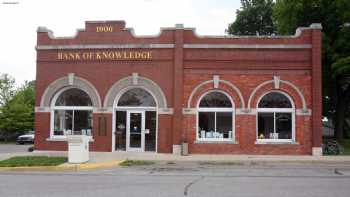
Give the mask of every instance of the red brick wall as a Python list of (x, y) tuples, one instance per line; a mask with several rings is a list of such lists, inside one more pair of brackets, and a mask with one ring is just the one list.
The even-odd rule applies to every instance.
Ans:
[[(295, 125), (296, 139), (297, 144), (290, 144), (286, 145), (276, 144), (272, 145), (262, 144), (255, 144), (256, 138), (256, 114), (247, 115), (243, 114), (236, 114), (235, 119), (235, 140), (238, 144), (201, 144), (195, 143), (196, 139), (196, 115), (185, 115), (184, 125), (188, 137), (190, 153), (223, 153), (246, 154), (310, 154), (312, 145), (311, 116), (302, 116), (296, 115), (296, 121)], [(243, 95), (246, 105), (253, 89), (263, 82), (273, 79), (273, 75), (268, 75), (251, 74), (247, 75), (220, 75), (220, 78), (230, 82), (240, 89)], [(303, 74), (280, 74), (274, 73), (280, 76), (281, 80), (289, 81), (296, 85), (304, 94), (308, 108), (311, 108), (311, 97), (310, 93), (311, 87), (311, 76)], [(184, 79), (185, 83), (185, 88), (184, 101), (188, 101), (190, 95), (193, 89), (200, 83), (213, 78), (210, 74), (205, 75), (191, 74), (186, 74)], [(297, 109), (302, 109), (301, 99), (295, 90), (285, 84), (281, 84), (278, 90), (287, 93), (293, 100)], [(198, 99), (206, 92), (213, 89), (213, 83), (202, 86), (194, 96), (191, 103), (191, 107), (195, 108), (199, 102)], [(233, 91), (225, 84), (219, 83), (219, 89), (229, 94), (234, 101), (236, 109), (240, 108), (241, 104), (237, 93)], [(273, 84), (269, 84), (258, 90), (252, 100), (251, 107), (256, 109), (257, 101), (263, 94), (274, 89)]]
[[(223, 153), (246, 154), (311, 154), (311, 148), (320, 146), (321, 132), (320, 123), (321, 117), (320, 60), (321, 54), (320, 50), (321, 38), (319, 30), (303, 29), (299, 36), (287, 38), (225, 38), (197, 37), (192, 30), (177, 28), (163, 30), (159, 36), (149, 37), (135, 37), (129, 30), (125, 29), (125, 21), (108, 21), (99, 23), (91, 23), (87, 22), (85, 30), (79, 32), (75, 38), (56, 39), (50, 38), (48, 32), (38, 32), (37, 44), (41, 46), (101, 44), (174, 44), (174, 48), (130, 49), (122, 49), (126, 51), (134, 50), (143, 51), (152, 51), (152, 60), (84, 61), (57, 61), (57, 51), (73, 52), (77, 49), (56, 50), (37, 50), (36, 106), (39, 107), (41, 98), (46, 88), (54, 81), (71, 73), (88, 81), (96, 88), (103, 103), (110, 87), (120, 79), (131, 75), (135, 72), (142, 76), (150, 79), (160, 86), (166, 97), (169, 108), (173, 108), (174, 114), (158, 114), (158, 138), (157, 148), (158, 152), (171, 153), (173, 144), (180, 144), (183, 139), (189, 140), (189, 153)], [(236, 114), (235, 119), (235, 132), (237, 144), (195, 144), (196, 115), (182, 115), (182, 109), (187, 107), (187, 103), (192, 90), (199, 84), (205, 81), (213, 79), (213, 75), (219, 75), (221, 80), (225, 80), (235, 85), (241, 91), (244, 102), (247, 108), (249, 97), (254, 89), (262, 82), (273, 79), (273, 76), (278, 76), (283, 80), (291, 82), (301, 90), (306, 100), (307, 108), (316, 112), (309, 116), (296, 116), (296, 138), (297, 144), (281, 145), (256, 145), (256, 116), (252, 114)], [(92, 151), (112, 151), (112, 113), (99, 114), (94, 112), (93, 118), (94, 142), (89, 144)], [(35, 148), (39, 150), (67, 150), (66, 142), (54, 142), (45, 140), (49, 137), (50, 125), (50, 113), (44, 112), (37, 112), (35, 116), (36, 137)], [(283, 48), (279, 49), (239, 48), (183, 48), (183, 44), (210, 44), (255, 45), (312, 45), (312, 48)], [(302, 109), (302, 104), (300, 98), (295, 90), (285, 84), (281, 84), (280, 89), (292, 97), (297, 109)], [(242, 104), (237, 93), (221, 82), (218, 88), (228, 93), (232, 97), (236, 108), (241, 108)], [(199, 97), (207, 91), (213, 89), (213, 83), (202, 86), (195, 94), (191, 103), (191, 108), (196, 107)], [(97, 135), (99, 116), (107, 116), (107, 136), (101, 136)], [(261, 95), (274, 88), (271, 83), (258, 90), (252, 100), (251, 107), (255, 108), (257, 100)], [(102, 24), (112, 25), (116, 32), (110, 33), (96, 33), (95, 27)], [(97, 51), (102, 49), (79, 49), (79, 51)]]

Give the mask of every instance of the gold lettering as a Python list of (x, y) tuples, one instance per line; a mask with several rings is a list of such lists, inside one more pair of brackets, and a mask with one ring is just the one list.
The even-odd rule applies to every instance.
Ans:
[(58, 53), (58, 57), (57, 55), (58, 60), (63, 60), (63, 53)]
[(113, 32), (113, 27), (111, 26), (96, 26), (96, 32), (100, 33), (101, 32)]
[(67, 60), (71, 61), (80, 60), (132, 60), (150, 60), (153, 58), (152, 55), (152, 51), (98, 51), (96, 52), (58, 52), (57, 55), (57, 59), (60, 60)]
[(115, 52), (115, 55), (116, 59), (121, 59), (122, 57), (121, 53), (119, 52)]
[(99, 52), (96, 52), (95, 55), (96, 55), (96, 59), (100, 60), (101, 58), (101, 56)]

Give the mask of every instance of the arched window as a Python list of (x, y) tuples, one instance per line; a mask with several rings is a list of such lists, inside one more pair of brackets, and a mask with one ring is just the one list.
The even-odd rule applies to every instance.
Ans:
[(295, 137), (294, 130), (294, 107), (292, 102), (290, 98), (287, 94), (280, 92), (271, 92), (266, 94), (262, 97), (258, 103), (257, 114), (257, 137), (258, 141), (287, 141), (289, 142), (294, 141)]
[(120, 98), (118, 102), (117, 106), (123, 106), (142, 107), (155, 107), (156, 105), (156, 103), (152, 95), (145, 90), (140, 88), (133, 88), (124, 93)]
[(223, 92), (219, 91), (211, 91), (202, 96), (198, 105), (198, 113), (197, 117), (198, 121), (197, 130), (197, 139), (205, 141), (215, 141), (232, 140), (234, 135), (233, 125), (234, 109), (233, 104), (227, 94)]
[(88, 94), (85, 92), (77, 88), (68, 88), (70, 89), (65, 89), (57, 94), (57, 99), (53, 100), (54, 104), (52, 113), (53, 117), (53, 133), (52, 131), (53, 136), (63, 136), (68, 134), (72, 134), (81, 135), (81, 134), (88, 135), (92, 135), (92, 110), (93, 112), (92, 102)]

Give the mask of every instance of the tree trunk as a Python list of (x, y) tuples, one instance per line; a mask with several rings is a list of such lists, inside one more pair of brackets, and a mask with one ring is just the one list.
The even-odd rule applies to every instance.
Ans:
[(348, 106), (350, 99), (349, 100), (350, 94), (350, 86), (349, 84), (345, 91), (342, 91), (342, 89), (341, 85), (337, 85), (337, 98), (335, 114), (335, 135), (338, 142), (339, 142), (343, 141), (344, 137), (344, 131), (345, 133), (344, 126), (345, 120), (346, 110)]
[(345, 113), (346, 103), (344, 97), (343, 99), (341, 95), (339, 95), (337, 99), (337, 102), (335, 114), (335, 136), (337, 141), (340, 142), (343, 140), (344, 135), (344, 127)]

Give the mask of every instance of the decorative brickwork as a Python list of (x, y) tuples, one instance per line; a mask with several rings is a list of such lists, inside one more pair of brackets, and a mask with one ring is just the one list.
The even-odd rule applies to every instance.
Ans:
[[(84, 90), (91, 97), (94, 107), (93, 118), (93, 139), (90, 143), (91, 151), (113, 151), (115, 119), (114, 121), (115, 109), (114, 102), (122, 92), (133, 87), (139, 87), (148, 90), (157, 102), (157, 152), (171, 153), (173, 148), (185, 141), (189, 143), (189, 153), (218, 154), (295, 154), (302, 155), (316, 153), (321, 146), (321, 37), (320, 26), (315, 24), (305, 28), (298, 28), (294, 36), (257, 37), (243, 36), (198, 36), (192, 28), (184, 28), (182, 24), (172, 28), (163, 28), (159, 34), (154, 36), (135, 36), (132, 29), (125, 28), (125, 21), (91, 21), (85, 23), (85, 29), (80, 29), (74, 37), (56, 38), (50, 30), (44, 27), (37, 28), (37, 63), (35, 128), (36, 132), (35, 148), (39, 150), (67, 150), (67, 143), (63, 140), (57, 140), (50, 135), (52, 121), (50, 103), (54, 95), (63, 88), (73, 86)], [(295, 143), (262, 144), (257, 142), (257, 101), (267, 91), (278, 90), (290, 96), (295, 105)], [(200, 142), (196, 139), (197, 117), (197, 105), (201, 96), (211, 90), (221, 90), (228, 94), (235, 104), (234, 130), (235, 138), (229, 142)]]

